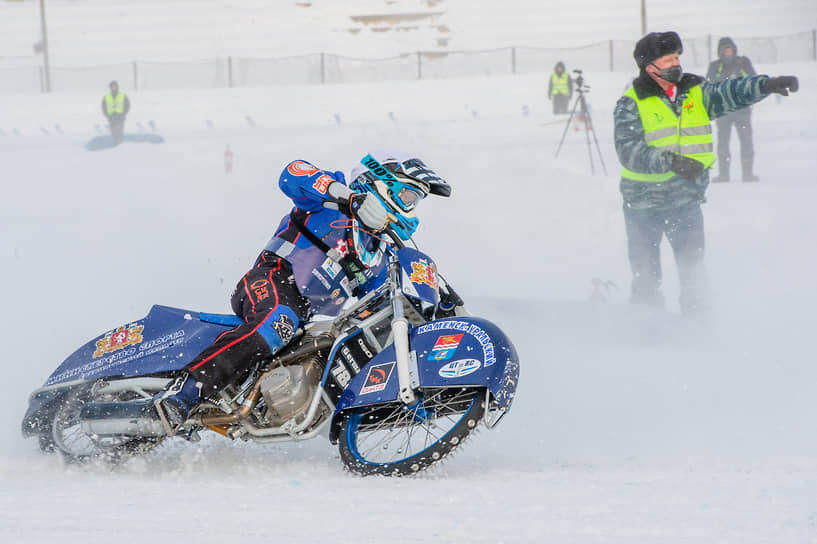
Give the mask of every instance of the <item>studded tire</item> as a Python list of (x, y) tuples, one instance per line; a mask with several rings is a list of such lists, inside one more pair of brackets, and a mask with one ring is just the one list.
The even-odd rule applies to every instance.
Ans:
[(485, 390), (477, 388), (458, 388), (429, 388), (421, 391), (419, 401), (409, 408), (400, 402), (366, 407), (351, 411), (342, 423), (339, 438), (339, 448), (342, 461), (348, 470), (363, 475), (377, 474), (391, 476), (400, 476), (417, 473), (439, 462), (463, 443), (477, 427), (485, 412)]

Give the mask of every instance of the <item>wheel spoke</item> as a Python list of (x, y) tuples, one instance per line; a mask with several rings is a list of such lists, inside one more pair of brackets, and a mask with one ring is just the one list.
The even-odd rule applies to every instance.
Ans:
[[(355, 456), (366, 464), (377, 466), (394, 466), (414, 458), (440, 443), (448, 433), (461, 424), (466, 413), (471, 409), (479, 395), (478, 391), (466, 388), (455, 390), (441, 388), (424, 390), (420, 402), (408, 408), (400, 403), (388, 408), (381, 406), (372, 408), (358, 417), (353, 424), (352, 443)], [(457, 441), (446, 446), (444, 450), (434, 450), (434, 460), (455, 446)], [(431, 464), (430, 455), (418, 458), (423, 465)], [(416, 462), (413, 462), (411, 470), (417, 470)]]

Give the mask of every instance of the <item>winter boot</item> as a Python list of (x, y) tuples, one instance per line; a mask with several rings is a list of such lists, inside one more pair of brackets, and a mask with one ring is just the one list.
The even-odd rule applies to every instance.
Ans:
[(748, 159), (742, 159), (742, 181), (747, 182), (755, 182), (759, 181), (759, 177), (753, 174), (753, 158)]
[(715, 182), (730, 182), (730, 176), (729, 169), (730, 163), (729, 159), (722, 159), (718, 161), (719, 166), (718, 169), (718, 176), (715, 177), (710, 181)]
[(153, 399), (153, 405), (169, 436), (174, 436), (187, 419), (190, 413), (201, 401), (200, 394), (202, 385), (189, 375), (185, 373), (180, 376), (163, 391), (156, 394)]

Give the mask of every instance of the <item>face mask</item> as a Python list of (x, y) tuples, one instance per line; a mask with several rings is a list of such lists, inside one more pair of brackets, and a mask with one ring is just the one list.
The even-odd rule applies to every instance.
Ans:
[[(662, 79), (669, 82), (677, 85), (680, 81), (683, 73), (680, 65), (674, 65), (659, 71), (657, 75)], [(659, 68), (658, 67), (653, 64), (654, 68)]]

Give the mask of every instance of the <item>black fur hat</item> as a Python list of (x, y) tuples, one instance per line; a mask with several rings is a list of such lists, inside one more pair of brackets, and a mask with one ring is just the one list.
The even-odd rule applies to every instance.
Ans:
[(642, 69), (657, 59), (665, 55), (673, 53), (683, 53), (683, 46), (679, 35), (673, 31), (666, 32), (653, 32), (646, 35), (639, 40), (636, 44), (633, 55), (639, 68)]

